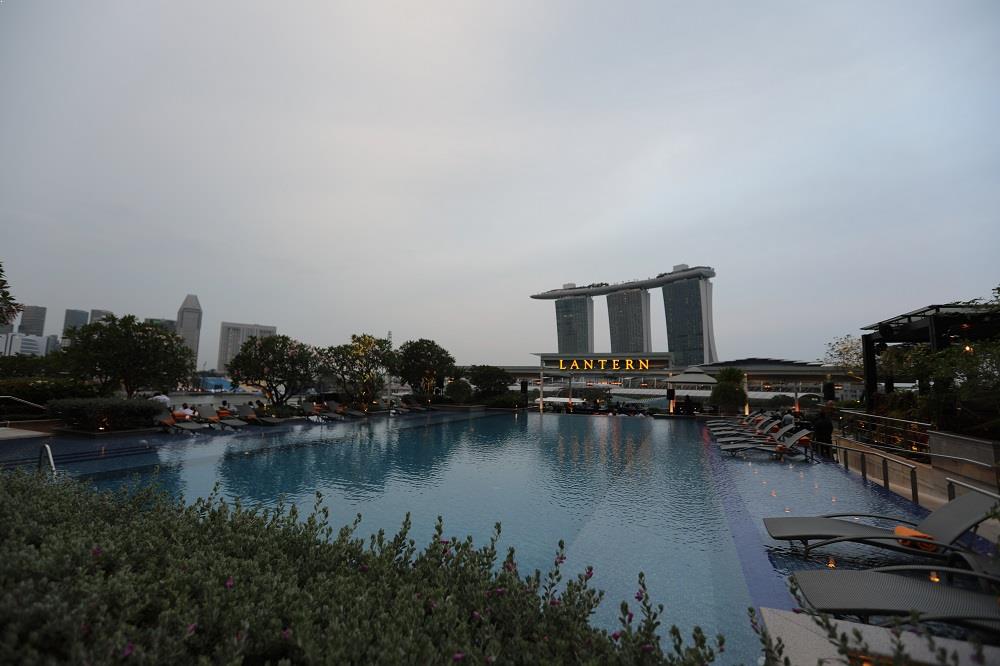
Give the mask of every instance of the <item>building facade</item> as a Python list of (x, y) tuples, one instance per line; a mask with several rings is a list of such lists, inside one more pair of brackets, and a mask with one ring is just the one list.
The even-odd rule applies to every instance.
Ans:
[(200, 332), (202, 320), (202, 310), (197, 295), (189, 294), (185, 298), (178, 311), (176, 322), (176, 331), (183, 339), (186, 345), (193, 353), (197, 362), (200, 339)]
[(30, 336), (43, 336), (47, 309), (46, 307), (25, 305), (22, 311), (18, 333)]
[[(692, 277), (664, 284), (662, 288), (667, 326), (668, 347), (673, 352), (676, 364), (680, 367), (716, 362), (718, 360), (714, 337), (714, 327), (712, 313), (712, 285), (707, 277), (693, 276)], [(687, 269), (686, 265), (675, 266), (674, 271)]]
[(145, 323), (158, 326), (170, 332), (177, 332), (177, 324), (176, 320), (172, 320), (160, 318), (146, 318)]
[(89, 314), (86, 310), (65, 309), (64, 323), (62, 331), (64, 338), (70, 330), (87, 325), (89, 321)]
[(649, 291), (641, 289), (631, 289), (609, 293), (606, 298), (607, 302), (610, 333), (610, 344), (612, 353), (651, 352), (650, 300)]
[(27, 335), (18, 333), (0, 334), (0, 352), (4, 356), (15, 356), (20, 355), (43, 356), (46, 354), (46, 349), (47, 341), (43, 336), (33, 335)]
[(256, 324), (245, 324), (226, 322), (221, 323), (217, 370), (223, 371), (227, 369), (228, 364), (236, 355), (247, 340), (254, 337), (261, 338), (276, 335), (277, 331), (276, 327)]
[(90, 324), (97, 323), (109, 316), (113, 316), (113, 312), (105, 310), (95, 309), (90, 310)]
[(594, 349), (593, 299), (588, 296), (557, 299), (555, 304), (557, 323), (557, 340), (559, 353), (592, 353)]

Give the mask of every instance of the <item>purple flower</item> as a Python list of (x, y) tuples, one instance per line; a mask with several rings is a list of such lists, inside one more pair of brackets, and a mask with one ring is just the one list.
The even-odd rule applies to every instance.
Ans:
[(455, 662), (459, 662), (463, 660), (465, 656), (463, 652), (456, 652), (453, 656), (453, 661)]
[(502, 587), (498, 587), (492, 592), (496, 595), (498, 596), (502, 596), (506, 593), (506, 588)]
[(641, 602), (644, 598), (644, 593), (640, 588), (640, 590), (636, 592), (635, 597), (636, 600)]
[(550, 605), (552, 606), (556, 606), (560, 605), (560, 600), (556, 598), (554, 598), (550, 600)]
[(630, 623), (631, 623), (634, 617), (633, 613), (630, 610), (627, 615), (627, 622)]
[(641, 646), (641, 650), (646, 653), (654, 651), (653, 650), (653, 645), (649, 644), (645, 644)]
[(593, 575), (593, 568), (590, 566), (588, 566), (585, 572), (584, 576), (586, 580), (589, 580)]
[(363, 573), (367, 572), (369, 569), (368, 565), (363, 563), (359, 565), (358, 569)]
[(224, 586), (228, 589), (232, 589), (234, 587), (235, 583), (234, 578), (233, 576), (229, 576), (225, 582)]
[(472, 619), (478, 622), (481, 618), (481, 614), (477, 611), (473, 611), (471, 615)]
[(91, 555), (93, 558), (97, 558), (101, 557), (104, 553), (103, 549), (98, 545), (93, 547), (91, 551)]
[(194, 634), (198, 627), (197, 623), (190, 623), (187, 627), (186, 635), (189, 636), (193, 634)]
[(555, 558), (554, 563), (557, 567), (558, 566), (565, 562), (566, 558), (565, 556), (560, 554)]
[(491, 655), (490, 655), (485, 658), (486, 663), (490, 663), (491, 664), (495, 662), (496, 658), (495, 656)]
[(611, 634), (611, 636), (614, 641), (618, 641), (623, 633), (620, 631), (616, 631)]
[(135, 647), (132, 642), (128, 642), (125, 646), (122, 651), (122, 657), (125, 658), (130, 656), (134, 651)]
[(281, 636), (283, 640), (290, 640), (292, 634), (292, 630), (291, 629), (286, 627), (280, 633)]

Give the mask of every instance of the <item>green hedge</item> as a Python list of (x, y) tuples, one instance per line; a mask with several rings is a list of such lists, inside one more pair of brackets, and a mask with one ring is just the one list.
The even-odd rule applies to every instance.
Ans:
[(699, 629), (687, 647), (674, 629), (665, 650), (656, 632), (662, 607), (652, 607), (640, 573), (636, 604), (622, 604), (621, 630), (610, 634), (587, 623), (602, 595), (589, 586), (590, 569), (563, 582), (561, 568), (564, 558), (561, 542), (550, 574), (519, 575), (512, 549), (499, 565), (495, 540), (477, 549), (470, 540), (446, 539), (440, 521), (426, 548), (418, 550), (408, 533), (408, 517), (398, 535), (356, 538), (353, 525), (334, 532), (323, 509), (302, 520), (294, 509), (254, 510), (210, 498), (186, 507), (147, 487), (132, 493), (98, 493), (76, 481), (55, 483), (20, 471), (0, 475), (0, 628), (0, 663), (154, 663), (421, 663), (639, 663), (706, 664), (718, 656)]
[[(11, 395), (38, 404), (45, 404), (52, 400), (71, 398), (80, 398), (96, 396), (96, 390), (91, 386), (71, 379), (43, 377), (19, 377), (15, 378), (0, 379), (0, 395)], [(31, 411), (18, 408), (18, 411)]]
[(53, 400), (47, 405), (49, 413), (54, 417), (63, 419), (72, 428), (91, 431), (113, 431), (143, 428), (152, 426), (154, 417), (163, 412), (163, 407), (157, 403), (149, 400), (128, 400), (107, 398)]

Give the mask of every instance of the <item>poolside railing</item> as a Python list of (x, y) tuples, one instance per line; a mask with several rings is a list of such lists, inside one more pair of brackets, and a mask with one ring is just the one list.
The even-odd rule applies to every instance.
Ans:
[(887, 417), (856, 410), (841, 410), (841, 431), (851, 438), (872, 447), (888, 450), (894, 450), (905, 456), (920, 459), (928, 454), (929, 431), (935, 426), (931, 423)]
[(948, 477), (946, 477), (947, 487), (947, 492), (949, 501), (955, 499), (956, 494), (955, 487), (959, 486), (971, 491), (977, 492), (992, 498), (1000, 502), (1000, 494), (990, 492), (968, 483)]
[(47, 443), (43, 443), (40, 448), (38, 458), (38, 471), (42, 471), (43, 466), (47, 466), (53, 475), (56, 473), (56, 469), (51, 448), (51, 446)]
[(868, 471), (867, 456), (875, 456), (881, 460), (881, 470), (882, 484), (885, 489), (890, 490), (890, 475), (889, 464), (893, 463), (907, 469), (911, 493), (911, 498), (914, 503), (919, 503), (919, 498), (917, 466), (913, 464), (904, 462), (877, 451), (866, 450), (849, 447), (838, 444), (815, 443), (814, 446), (836, 450), (838, 454), (837, 458), (846, 471), (850, 471), (850, 453), (860, 454), (859, 470), (863, 479), (868, 481)]

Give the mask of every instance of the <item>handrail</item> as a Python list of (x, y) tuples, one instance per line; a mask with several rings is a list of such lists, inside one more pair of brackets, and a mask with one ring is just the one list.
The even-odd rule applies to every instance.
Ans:
[(842, 462), (846, 471), (850, 471), (849, 464), (849, 452), (859, 453), (861, 457), (860, 470), (863, 480), (867, 481), (868, 477), (867, 468), (867, 455), (874, 455), (882, 460), (882, 472), (883, 488), (890, 490), (888, 462), (892, 462), (909, 469), (912, 502), (919, 505), (919, 497), (917, 473), (917, 466), (882, 454), (877, 451), (867, 451), (860, 449), (848, 447), (837, 444), (816, 442), (811, 445), (818, 448), (825, 447), (845, 451)]
[(948, 477), (946, 477), (948, 497), (949, 501), (955, 499), (955, 486), (960, 486), (987, 496), (999, 501), (1000, 501), (1000, 495), (983, 489), (968, 483)]
[(856, 410), (841, 409), (840, 412), (843, 413), (862, 416), (869, 418), (908, 423), (925, 426), (933, 427), (933, 423), (920, 422), (904, 419), (900, 419), (892, 417), (888, 417)]
[(38, 470), (41, 471), (46, 458), (50, 470), (52, 474), (56, 474), (56, 469), (50, 445), (47, 443), (41, 445), (38, 458)]
[[(997, 470), (998, 466), (983, 462), (977, 460), (943, 454), (926, 452), (920, 452), (921, 456), (942, 458), (967, 463), (987, 469), (992, 470)], [(840, 434), (840, 438), (868, 447), (875, 447), (890, 451), (898, 451), (904, 453), (912, 454), (913, 452), (908, 449), (904, 449), (896, 447), (890, 447), (885, 445), (863, 442)]]
[(40, 409), (44, 410), (48, 409), (44, 406), (19, 398), (15, 396), (5, 395), (1, 395), (0, 399), (8, 399), (16, 401)]

